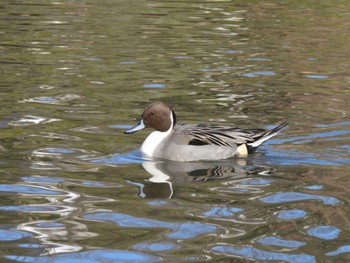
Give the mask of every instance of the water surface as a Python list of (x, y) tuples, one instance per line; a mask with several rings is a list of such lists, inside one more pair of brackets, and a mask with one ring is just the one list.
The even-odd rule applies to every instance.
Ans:
[[(41, 0), (33, 2), (3, 1), (0, 5), (1, 24), (0, 29), (1, 100), (0, 119), (0, 165), (1, 171), (0, 232), (1, 262), (229, 262), (263, 261), (268, 262), (344, 262), (350, 260), (349, 219), (349, 149), (350, 130), (349, 109), (349, 21), (348, 5), (344, 2), (325, 1), (312, 3), (305, 1), (288, 1), (281, 3), (259, 1), (194, 1), (190, 3), (175, 1), (53, 1)], [(257, 153), (249, 157), (217, 162), (180, 163), (142, 159), (139, 150), (140, 144), (150, 131), (145, 130), (128, 137), (123, 131), (135, 123), (146, 105), (155, 99), (171, 103), (175, 109), (180, 123), (205, 123), (270, 128), (282, 121), (290, 121), (288, 128), (261, 147)]]

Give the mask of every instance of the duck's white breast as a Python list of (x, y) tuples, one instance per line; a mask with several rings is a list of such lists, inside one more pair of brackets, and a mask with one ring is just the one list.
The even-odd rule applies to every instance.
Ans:
[(156, 149), (160, 144), (164, 143), (164, 141), (172, 131), (170, 128), (168, 131), (164, 132), (155, 131), (150, 134), (145, 140), (142, 145), (140, 150), (141, 150), (142, 153), (150, 157), (153, 157)]

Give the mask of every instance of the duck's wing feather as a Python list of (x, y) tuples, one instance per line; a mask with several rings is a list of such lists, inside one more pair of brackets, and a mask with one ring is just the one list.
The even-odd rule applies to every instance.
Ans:
[(254, 142), (259, 135), (264, 133), (267, 131), (263, 129), (245, 129), (229, 127), (221, 126), (195, 125), (182, 125), (177, 128), (186, 136), (186, 144), (196, 146), (213, 145), (223, 147), (235, 147), (242, 144), (250, 142)]
[(235, 148), (240, 145), (245, 144), (248, 148), (248, 152), (253, 151), (264, 142), (277, 134), (281, 129), (288, 124), (285, 122), (270, 130), (260, 129), (245, 129), (233, 127), (225, 126), (192, 125), (178, 125), (178, 129), (181, 131), (180, 133), (184, 134), (186, 139), (183, 143), (185, 143), (188, 145), (199, 146), (210, 145), (224, 147), (231, 147)]

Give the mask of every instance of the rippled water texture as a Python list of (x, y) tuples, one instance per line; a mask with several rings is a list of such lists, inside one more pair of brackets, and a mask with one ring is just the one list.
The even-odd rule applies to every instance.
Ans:
[[(6, 1), (0, 2), (0, 76), (0, 167), (1, 171), (0, 192), (0, 262), (248, 262), (350, 262), (349, 159), (350, 146), (349, 91), (349, 4), (345, 1), (223, 1), (89, 1)], [(278, 122), (289, 121), (289, 126), (250, 157), (216, 162), (177, 163), (142, 159), (138, 148), (149, 131), (124, 136), (123, 131), (135, 123), (146, 105), (155, 99), (171, 103), (175, 109), (180, 123), (208, 123), (272, 129)]]

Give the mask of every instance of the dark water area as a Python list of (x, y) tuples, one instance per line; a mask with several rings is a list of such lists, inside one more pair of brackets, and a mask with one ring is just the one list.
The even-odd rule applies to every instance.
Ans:
[[(250, 1), (54, 1), (41, 0), (37, 1), (1, 1), (0, 6), (0, 174), (0, 262), (307, 262), (350, 262), (349, 162), (350, 143), (349, 34), (350, 15), (348, 1), (286, 1), (282, 2)], [(147, 104), (159, 100), (171, 103), (177, 114), (179, 123), (206, 123), (238, 126), (246, 128), (270, 128), (285, 120), (290, 125), (249, 157), (215, 162), (175, 162), (143, 159), (138, 148), (150, 130), (124, 136), (123, 131), (135, 123)]]

